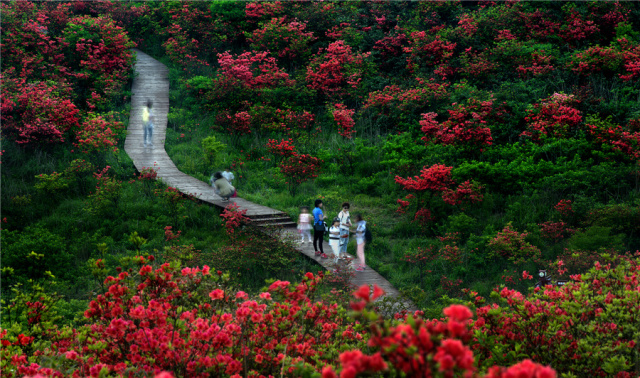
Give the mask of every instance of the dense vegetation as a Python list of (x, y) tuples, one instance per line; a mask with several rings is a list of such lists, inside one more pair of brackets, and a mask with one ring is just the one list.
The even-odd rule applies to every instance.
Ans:
[[(2, 300), (2, 368), (10, 375), (123, 375), (171, 371), (175, 376), (313, 374), (351, 376), (361, 373), (400, 375), (465, 373), (492, 376), (554, 376), (548, 365), (567, 376), (610, 375), (630, 376), (640, 368), (640, 313), (638, 255), (630, 252), (640, 249), (640, 97), (640, 7), (632, 2), (113, 2), (35, 3), (20, 1), (2, 4)], [(156, 181), (153, 168), (137, 173), (122, 148), (128, 117), (134, 45), (169, 65), (171, 84), (167, 150), (180, 169), (206, 182), (213, 170), (228, 167), (236, 174), (240, 197), (297, 215), (300, 207), (320, 197), (331, 217), (345, 200), (368, 221), (374, 236), (366, 260), (424, 311), (384, 320), (371, 311), (369, 289), (360, 288), (352, 305), (357, 321), (348, 317), (334, 279), (303, 272), (317, 269), (285, 243), (257, 236), (234, 207), (221, 214)], [(528, 291), (538, 268), (569, 284)]]

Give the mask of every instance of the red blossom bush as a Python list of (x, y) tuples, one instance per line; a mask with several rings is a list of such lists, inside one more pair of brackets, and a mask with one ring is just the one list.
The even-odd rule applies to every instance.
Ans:
[(521, 358), (513, 352), (516, 348), (533, 361), (545, 365), (552, 365), (555, 370), (562, 373), (579, 372), (596, 376), (632, 377), (635, 370), (632, 364), (639, 352), (637, 336), (640, 323), (640, 264), (638, 257), (621, 259), (615, 264), (603, 264), (596, 262), (586, 274), (573, 274), (570, 281), (563, 286), (546, 285), (528, 295), (506, 288), (496, 288), (494, 296), (500, 298), (500, 303), (481, 307), (476, 310), (477, 319), (472, 322), (473, 334), (479, 336), (473, 349), (481, 368), (494, 364), (509, 365)]
[(584, 40), (591, 36), (596, 34), (600, 31), (597, 25), (592, 20), (585, 20), (576, 10), (572, 10), (565, 24), (560, 27), (560, 37), (569, 43)]
[(434, 66), (447, 62), (452, 57), (456, 47), (456, 43), (451, 42), (441, 39), (440, 34), (434, 37), (423, 31), (411, 32), (408, 42), (410, 45), (402, 50), (409, 55), (407, 58), (407, 69), (415, 72), (418, 68)]
[(453, 206), (463, 204), (471, 204), (479, 202), (482, 202), (484, 196), (479, 192), (484, 188), (480, 185), (469, 181), (465, 181), (458, 186), (455, 190), (449, 189), (445, 190), (442, 196), (444, 202), (448, 204)]
[(432, 142), (447, 145), (457, 145), (479, 148), (482, 152), (486, 146), (492, 145), (493, 141), (491, 135), (491, 131), (487, 124), (488, 120), (494, 119), (502, 115), (502, 111), (493, 107), (493, 101), (484, 101), (482, 102), (472, 99), (466, 105), (458, 104), (454, 104), (454, 109), (448, 111), (450, 117), (445, 121), (440, 123), (436, 119), (437, 113), (429, 113), (423, 114), (420, 122), (421, 130), (426, 135), (420, 139), (426, 142)]
[(575, 230), (567, 227), (566, 223), (561, 221), (557, 222), (548, 221), (537, 225), (540, 226), (540, 232), (542, 237), (557, 242), (562, 239), (570, 236), (574, 234)]
[(285, 178), (285, 184), (289, 185), (289, 190), (293, 192), (297, 186), (306, 181), (316, 178), (320, 172), (321, 164), (321, 160), (308, 154), (294, 154), (283, 161), (279, 166), (281, 172)]
[(613, 149), (621, 152), (631, 159), (636, 160), (640, 159), (640, 121), (636, 120), (629, 121), (627, 125), (623, 126), (614, 124), (606, 120), (603, 121), (595, 117), (587, 118), (586, 125), (590, 135), (594, 137), (596, 141), (612, 147)]
[(339, 40), (330, 44), (326, 49), (322, 49), (311, 61), (307, 68), (306, 74), (307, 86), (319, 92), (332, 99), (342, 98), (346, 95), (357, 95), (367, 64), (366, 60), (371, 53), (358, 54), (353, 52), (351, 47), (342, 40)]
[(292, 140), (293, 139), (284, 140), (284, 139), (279, 142), (277, 140), (269, 139), (267, 146), (268, 151), (273, 154), (281, 157), (286, 158), (297, 154), (297, 152)]
[(528, 232), (521, 233), (516, 230), (512, 229), (511, 224), (507, 224), (502, 231), (498, 232), (496, 236), (487, 243), (490, 257), (495, 257), (504, 258), (516, 264), (520, 264), (529, 261), (536, 261), (540, 259), (541, 255), (541, 251), (536, 247), (525, 240), (528, 235)]
[(237, 136), (245, 135), (251, 133), (251, 116), (248, 112), (242, 111), (232, 115), (227, 112), (222, 112), (216, 116), (216, 121), (218, 125), (222, 127), (222, 129), (232, 135)]
[(240, 210), (238, 205), (235, 203), (231, 203), (224, 209), (220, 216), (226, 220), (224, 222), (226, 231), (229, 236), (233, 236), (237, 228), (244, 224), (250, 222), (250, 219), (246, 217), (247, 210), (245, 209)]
[[(247, 376), (293, 374), (295, 365), (302, 362), (315, 366), (318, 371), (335, 357), (330, 350), (339, 344), (353, 348), (361, 348), (363, 335), (345, 317), (338, 314), (339, 306), (313, 300), (315, 291), (323, 276), (307, 273), (302, 282), (296, 285), (285, 281), (276, 281), (252, 300), (246, 293), (229, 288), (228, 275), (212, 272), (208, 266), (190, 268), (168, 263), (155, 267), (148, 264), (153, 260), (138, 256), (140, 269), (105, 278), (107, 291), (93, 299), (84, 314), (90, 325), (81, 330), (48, 330), (51, 347), (41, 351), (38, 355), (64, 360), (64, 367), (51, 368), (27, 361), (27, 356), (15, 347), (10, 355), (3, 347), (3, 375), (10, 377), (39, 375), (50, 377), (66, 375), (97, 376), (98, 372), (122, 375), (139, 373), (153, 376), (163, 371), (178, 377), (198, 377), (242, 374)], [(6, 340), (6, 332), (2, 332), (3, 345)], [(11, 370), (4, 362), (10, 360)], [(31, 342), (23, 337), (23, 343)]]
[[(374, 313), (366, 310), (366, 306), (382, 294), (383, 290), (375, 285), (371, 296), (369, 287), (363, 285), (354, 295), (361, 300), (351, 305), (359, 314), (359, 318), (370, 319), (369, 330), (370, 336), (367, 353), (360, 350), (347, 351), (340, 354), (340, 377), (355, 377), (360, 375), (381, 373), (385, 375), (426, 376), (456, 376), (481, 377), (476, 372), (474, 353), (468, 345), (472, 335), (467, 325), (473, 314), (470, 309), (462, 305), (452, 305), (443, 310), (446, 319), (439, 320), (425, 320), (420, 318), (417, 313), (401, 322), (397, 323), (386, 322)], [(486, 377), (513, 377), (515, 373), (519, 377), (544, 377), (555, 378), (555, 371), (549, 367), (545, 367), (531, 361), (527, 360), (508, 368), (492, 367)], [(322, 377), (338, 377), (333, 368), (329, 366), (322, 370)]]
[(235, 57), (228, 52), (218, 54), (218, 62), (222, 68), (218, 76), (218, 84), (234, 86), (236, 85), (245, 86), (253, 89), (280, 86), (289, 86), (294, 83), (289, 79), (289, 75), (278, 68), (274, 58), (267, 57), (267, 52), (247, 52), (240, 54)]
[(333, 117), (339, 127), (338, 134), (348, 139), (352, 139), (352, 134), (356, 132), (353, 128), (355, 124), (353, 117), (355, 110), (346, 108), (345, 104), (334, 104), (334, 109), (332, 112)]
[(123, 124), (114, 120), (105, 120), (102, 116), (91, 113), (89, 113), (86, 120), (80, 126), (79, 130), (75, 135), (77, 142), (73, 144), (84, 152), (97, 150), (98, 151), (109, 149), (117, 150), (117, 138), (119, 134), (124, 128)]
[(572, 200), (562, 199), (555, 206), (554, 204), (554, 209), (559, 212), (561, 216), (564, 220), (565, 219), (572, 216), (574, 213), (574, 211), (572, 207)]
[(66, 132), (79, 125), (79, 109), (67, 98), (58, 95), (58, 88), (50, 86), (43, 82), (35, 83), (26, 83), (25, 79), (10, 80), (3, 79), (5, 88), (2, 94), (1, 110), (3, 123), (2, 128), (8, 135), (12, 135), (19, 144), (55, 143), (64, 141)]
[(574, 107), (580, 102), (572, 95), (567, 95), (560, 93), (556, 93), (534, 105), (525, 118), (527, 125), (527, 130), (520, 135), (530, 137), (535, 141), (539, 141), (543, 138), (547, 137), (562, 138), (567, 138), (573, 135), (582, 121), (582, 117), (579, 110)]
[(306, 32), (306, 23), (295, 20), (289, 21), (284, 17), (274, 18), (263, 24), (260, 28), (256, 29), (251, 33), (246, 33), (253, 49), (259, 51), (267, 51), (279, 58), (292, 60), (303, 59), (309, 56), (310, 52), (309, 44), (316, 39), (311, 32)]
[(429, 191), (438, 192), (443, 191), (453, 184), (455, 184), (451, 176), (451, 171), (452, 167), (437, 164), (428, 168), (425, 166), (421, 171), (421, 175), (405, 179), (398, 176), (395, 177), (395, 182), (401, 185), (406, 190), (418, 192)]

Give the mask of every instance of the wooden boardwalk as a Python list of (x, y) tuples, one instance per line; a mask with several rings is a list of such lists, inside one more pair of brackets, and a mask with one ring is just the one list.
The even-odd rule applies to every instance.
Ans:
[[(164, 149), (165, 136), (169, 106), (169, 87), (168, 70), (165, 65), (136, 49), (137, 61), (135, 65), (136, 76), (133, 82), (130, 117), (127, 135), (125, 143), (125, 150), (132, 160), (138, 171), (151, 167), (157, 171), (157, 178), (161, 180), (166, 184), (177, 189), (183, 193), (197, 198), (202, 201), (223, 208), (233, 201), (242, 209), (246, 209), (248, 217), (255, 221), (267, 218), (276, 218), (288, 215), (280, 211), (239, 198), (233, 198), (228, 201), (223, 201), (208, 184), (178, 170)], [(385, 290), (386, 295), (396, 297), (402, 296), (386, 279), (376, 272), (368, 268), (363, 272), (355, 272), (355, 276), (351, 281), (352, 285), (376, 284)], [(144, 148), (143, 143), (143, 124), (141, 115), (142, 109), (147, 100), (154, 102), (152, 109), (154, 128), (152, 141), (154, 146)], [(334, 267), (332, 259), (324, 259), (315, 256), (313, 247), (310, 242), (298, 246), (298, 250), (328, 270), (332, 270)], [(285, 238), (297, 238), (296, 230), (284, 228), (279, 236)], [(324, 252), (332, 252), (329, 244), (324, 241), (323, 246)], [(416, 309), (412, 303), (405, 301), (411, 309)]]

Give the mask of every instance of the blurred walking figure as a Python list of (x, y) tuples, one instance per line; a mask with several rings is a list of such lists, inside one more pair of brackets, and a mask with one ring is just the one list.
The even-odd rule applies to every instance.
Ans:
[(364, 271), (366, 266), (365, 263), (365, 256), (364, 251), (366, 242), (365, 238), (366, 228), (366, 223), (363, 219), (362, 214), (357, 214), (355, 218), (357, 225), (356, 232), (357, 252), (357, 256), (360, 264), (357, 266), (356, 271)]
[(216, 193), (226, 201), (228, 201), (230, 197), (234, 194), (235, 188), (222, 176), (221, 172), (216, 172), (214, 175), (214, 179), (213, 183)]
[(152, 136), (153, 138), (153, 128), (154, 126), (152, 120), (152, 100), (148, 99), (143, 109), (142, 114), (143, 125), (144, 133), (144, 147), (150, 146), (153, 147)]

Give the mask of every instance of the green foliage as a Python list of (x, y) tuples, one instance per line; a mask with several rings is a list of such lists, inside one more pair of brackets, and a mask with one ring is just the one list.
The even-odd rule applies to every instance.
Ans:
[(623, 248), (623, 234), (612, 235), (611, 233), (612, 227), (597, 226), (593, 226), (583, 230), (578, 231), (568, 240), (569, 250), (576, 250), (597, 251), (603, 248), (612, 248), (620, 252)]
[(217, 140), (215, 136), (210, 136), (203, 139), (201, 143), (204, 151), (204, 155), (208, 165), (215, 165), (221, 151), (223, 151), (226, 147), (226, 145)]
[(16, 276), (36, 279), (41, 278), (46, 270), (61, 278), (71, 278), (73, 273), (72, 267), (73, 257), (68, 251), (66, 239), (42, 227), (30, 226), (21, 231), (2, 230), (2, 266), (14, 268)]

